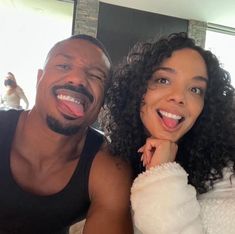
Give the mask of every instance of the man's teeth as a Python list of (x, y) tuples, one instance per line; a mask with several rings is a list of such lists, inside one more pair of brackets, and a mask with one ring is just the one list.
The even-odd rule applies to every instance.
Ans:
[(167, 117), (167, 118), (171, 118), (177, 120), (183, 119), (182, 118), (182, 116), (177, 115), (163, 111), (159, 111), (161, 115)]
[(80, 100), (78, 100), (70, 96), (66, 95), (59, 94), (58, 96), (57, 94), (57, 98), (61, 100), (64, 100), (76, 103), (77, 104), (81, 104)]

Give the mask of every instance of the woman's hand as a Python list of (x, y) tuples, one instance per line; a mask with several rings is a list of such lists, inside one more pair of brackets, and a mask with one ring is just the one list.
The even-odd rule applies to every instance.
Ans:
[(141, 160), (143, 162), (143, 166), (145, 166), (147, 170), (151, 167), (156, 167), (154, 166), (160, 165), (164, 163), (171, 162), (175, 161), (175, 159), (178, 148), (177, 144), (168, 140), (162, 140), (150, 137), (151, 138), (147, 138), (145, 145), (142, 146), (137, 152), (142, 153)]

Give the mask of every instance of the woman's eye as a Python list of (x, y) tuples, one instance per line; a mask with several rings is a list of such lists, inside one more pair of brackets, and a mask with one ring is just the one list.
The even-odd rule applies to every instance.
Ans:
[(160, 79), (156, 79), (156, 82), (160, 84), (168, 84), (169, 82), (169, 80), (165, 78), (158, 78)]
[(166, 78), (155, 78), (151, 80), (150, 83), (154, 85), (161, 84), (169, 84), (169, 80)]
[(149, 88), (155, 88), (159, 86), (160, 85), (168, 85), (170, 83), (169, 79), (165, 78), (161, 78), (153, 77), (154, 78), (150, 79), (149, 84)]
[(195, 87), (191, 88), (191, 91), (196, 94), (201, 95), (203, 94), (203, 90), (200, 88)]

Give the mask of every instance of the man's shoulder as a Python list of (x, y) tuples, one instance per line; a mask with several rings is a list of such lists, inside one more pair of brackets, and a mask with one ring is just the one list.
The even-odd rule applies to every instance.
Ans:
[(110, 181), (115, 182), (113, 181), (118, 181), (127, 180), (132, 181), (133, 174), (132, 170), (131, 165), (128, 161), (122, 158), (117, 155), (113, 155), (110, 151), (108, 147), (108, 141), (102, 133), (103, 132), (98, 132), (103, 138), (103, 143), (97, 152), (96, 156), (94, 159), (91, 170), (91, 181), (99, 184), (99, 183), (103, 181), (103, 180), (107, 182)]
[(93, 172), (95, 175), (99, 175), (99, 178), (102, 174), (104, 180), (113, 180), (111, 181), (118, 180), (123, 180), (123, 179), (127, 180), (132, 178), (132, 170), (131, 166), (129, 162), (117, 156), (112, 155), (108, 149), (106, 144), (104, 143), (103, 145), (98, 152), (94, 161), (93, 166)]
[[(132, 184), (133, 180), (133, 175), (130, 163), (126, 161), (121, 158), (113, 156), (106, 147), (102, 147), (98, 153), (93, 163), (89, 181), (89, 184), (91, 199), (95, 198), (95, 200), (103, 201), (103, 197), (106, 203), (107, 201), (108, 203), (106, 195), (109, 194), (111, 202), (119, 196), (118, 200), (126, 199), (129, 201), (130, 188)], [(116, 206), (113, 203), (112, 206)], [(111, 206), (111, 204), (108, 205)]]
[(11, 122), (15, 120), (16, 121), (18, 120), (20, 113), (21, 115), (22, 110), (15, 110), (11, 109), (13, 110), (0, 110), (0, 122), (4, 124), (8, 122)]

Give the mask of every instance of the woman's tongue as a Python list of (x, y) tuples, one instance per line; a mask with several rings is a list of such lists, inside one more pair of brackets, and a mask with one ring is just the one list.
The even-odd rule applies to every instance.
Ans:
[(84, 106), (82, 104), (78, 104), (70, 101), (64, 100), (60, 100), (59, 103), (60, 110), (65, 114), (69, 116), (76, 117), (83, 117), (84, 115)]
[(169, 128), (174, 128), (178, 125), (179, 121), (179, 120), (171, 118), (165, 117), (167, 116), (162, 116), (162, 119), (165, 125)]

